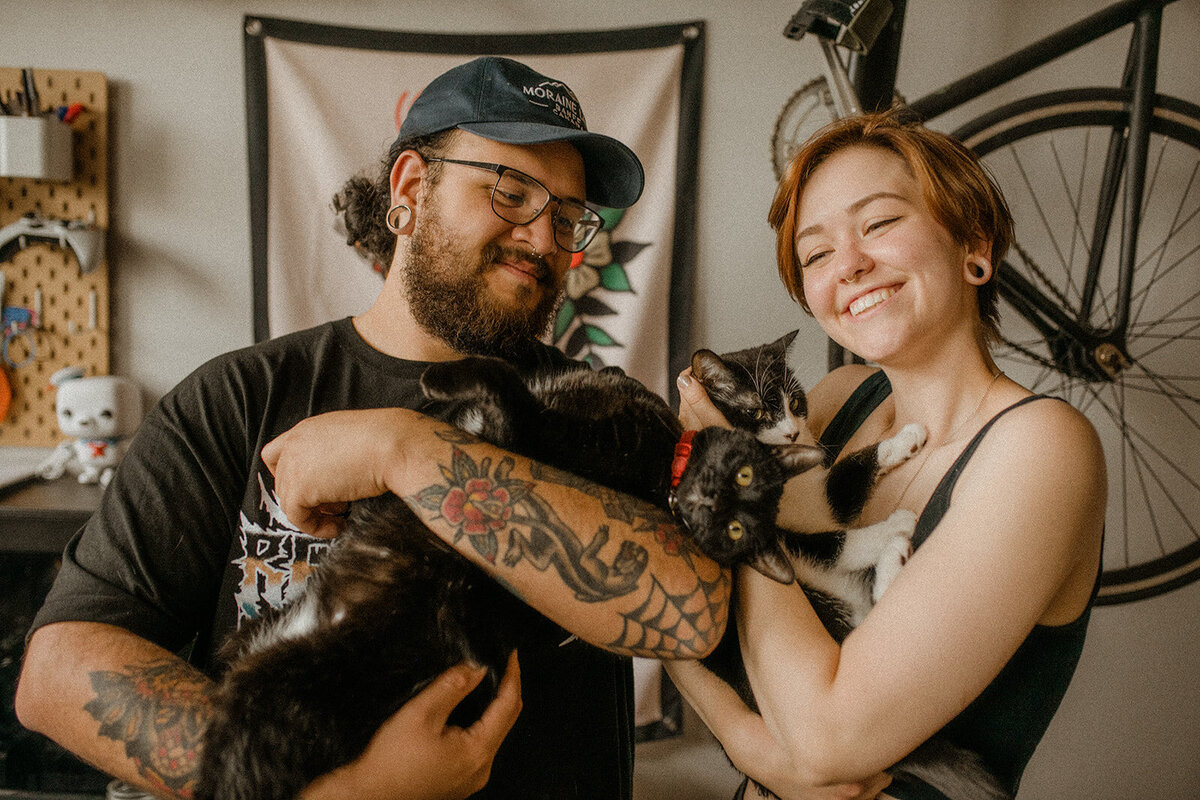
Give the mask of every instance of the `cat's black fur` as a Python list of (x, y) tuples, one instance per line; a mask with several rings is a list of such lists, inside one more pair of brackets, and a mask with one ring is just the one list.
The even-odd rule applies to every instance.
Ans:
[[(785, 481), (815, 467), (829, 470), (823, 479), (831, 518), (846, 525), (857, 519), (878, 477), (916, 452), (924, 441), (924, 431), (910, 426), (892, 439), (857, 452), (830, 466), (831, 457), (813, 442), (803, 419), (807, 403), (785, 360), (794, 332), (767, 346), (722, 356), (700, 350), (693, 359), (692, 370), (720, 410), (744, 429), (707, 428), (695, 434), (687, 467), (671, 496), (676, 515), (702, 551), (724, 566), (748, 564), (781, 583), (792, 583), (797, 577), (823, 623), (838, 642), (842, 641), (878, 599), (907, 556), (916, 515), (901, 512), (876, 525), (819, 532), (785, 530), (776, 524)], [(893, 767), (893, 775), (909, 774), (931, 784), (952, 800), (1003, 800), (1009, 797), (976, 754), (936, 736)], [(733, 686), (749, 707), (757, 709), (741, 657), (736, 628), (731, 617), (728, 632), (705, 665)]]
[[(205, 734), (197, 797), (224, 800), (291, 800), (313, 779), (358, 757), (381, 723), (439, 673), (467, 658), (488, 668), (484, 682), (460, 705), (451, 721), (467, 725), (491, 702), (510, 653), (526, 630), (542, 623), (530, 609), (426, 529), (403, 501), (391, 494), (353, 503), (347, 523), (298, 598), (279, 612), (243, 626), (224, 649), (230, 665), (213, 698), (214, 714)], [(421, 385), (441, 418), (477, 436), (665, 508), (673, 447), (681, 432), (677, 417), (663, 400), (617, 370), (580, 370), (538, 376), (526, 384), (512, 367), (498, 359), (475, 358), (428, 367)], [(596, 581), (617, 579), (638, 569), (638, 553), (624, 548), (611, 565), (598, 564)], [(525, 556), (553, 558), (550, 542), (514, 536)], [(559, 559), (579, 565), (584, 558)]]
[[(923, 428), (908, 425), (893, 438), (858, 451), (837, 462), (815, 442), (807, 426), (807, 399), (786, 358), (797, 332), (792, 332), (769, 344), (719, 356), (706, 349), (693, 355), (692, 370), (718, 409), (734, 424), (736, 431), (705, 431), (696, 446), (706, 455), (684, 474), (671, 498), (678, 516), (686, 523), (702, 551), (724, 566), (746, 563), (779, 582), (790, 583), (799, 578), (827, 628), (839, 642), (858, 624), (904, 561), (916, 518), (905, 510), (877, 525), (852, 529), (879, 477), (917, 452), (924, 442)], [(821, 513), (810, 515), (828, 522), (828, 527), (786, 532), (775, 525), (783, 483), (792, 476), (820, 467), (824, 497), (809, 498), (813, 504), (825, 503)], [(725, 465), (736, 459), (750, 459), (761, 474), (744, 485), (726, 482)], [(751, 526), (739, 539), (730, 538), (729, 525)]]
[[(470, 723), (493, 698), (508, 657), (534, 613), (428, 531), (407, 506), (391, 494), (353, 504), (346, 528), (330, 548), (300, 597), (278, 612), (243, 627), (224, 648), (229, 667), (213, 698), (214, 716), (205, 734), (197, 797), (225, 800), (269, 800), (293, 797), (314, 778), (356, 758), (382, 722), (433, 678), (450, 666), (468, 658), (489, 668), (488, 678), (456, 712), (455, 722)], [(421, 380), (427, 396), (438, 402), (436, 415), (467, 432), (605, 485), (665, 507), (673, 448), (681, 429), (675, 416), (662, 400), (616, 370), (578, 371), (538, 376), (526, 383), (511, 367), (495, 359), (479, 358), (431, 366)], [(851, 519), (856, 496), (867, 497), (874, 455), (868, 454), (859, 467), (829, 472), (835, 486), (825, 491), (838, 518)], [(777, 366), (767, 366), (792, 340), (723, 357), (748, 359), (762, 378), (776, 374)], [(600, 565), (609, 578), (637, 570), (636, 553), (623, 550), (611, 565)], [(726, 402), (726, 414), (763, 436), (761, 426), (773, 413), (751, 407), (752, 423)], [(535, 552), (549, 544), (513, 535), (511, 542), (531, 556), (553, 557), (553, 553)], [(801, 459), (821, 465), (824, 455), (809, 452)], [(721, 405), (721, 389), (709, 386), (715, 400)], [(771, 405), (771, 393), (761, 393), (760, 404)]]

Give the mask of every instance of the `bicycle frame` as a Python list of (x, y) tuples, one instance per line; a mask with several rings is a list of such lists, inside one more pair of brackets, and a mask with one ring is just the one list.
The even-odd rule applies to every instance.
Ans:
[[(1102, 183), (1101, 199), (1094, 223), (1092, 246), (1077, 317), (1071, 318), (1051, 298), (1012, 270), (1000, 271), (999, 292), (1050, 340), (1056, 342), (1055, 357), (1066, 372), (1095, 379), (1111, 379), (1126, 361), (1125, 349), (1141, 202), (1145, 181), (1151, 117), (1156, 90), (1162, 7), (1176, 0), (1123, 0), (906, 105), (922, 119), (930, 120), (1126, 25), (1135, 25), (1120, 87), (1132, 91), (1128, 138), (1118, 129), (1110, 137)], [(1122, 186), (1124, 191), (1123, 235), (1118, 263), (1117, 310), (1109, 330), (1094, 329), (1089, 323), (1098, 288), (1101, 260), (1109, 237), (1111, 217)], [(878, 68), (872, 75), (866, 60), (856, 53), (847, 69), (836, 56), (828, 39), (821, 39), (832, 86), (844, 82), (851, 71), (857, 71), (852, 83), (859, 88), (873, 81), (893, 85), (904, 5), (899, 3), (891, 37), (884, 36), (885, 52)]]

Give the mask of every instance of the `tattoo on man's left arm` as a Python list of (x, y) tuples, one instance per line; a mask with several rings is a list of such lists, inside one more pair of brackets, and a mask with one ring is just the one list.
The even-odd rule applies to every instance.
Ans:
[(207, 721), (206, 713), (214, 684), (198, 671), (177, 660), (164, 659), (156, 662), (128, 666), (122, 671), (93, 671), (89, 675), (96, 696), (83, 707), (98, 722), (100, 735), (123, 743), (126, 756), (134, 762), (140, 775), (158, 790), (188, 796), (192, 794), (199, 765), (199, 746)]
[[(586, 541), (556, 513), (549, 501), (538, 492), (539, 482), (573, 487), (597, 498), (610, 521), (641, 531), (649, 531), (667, 556), (682, 558), (695, 570), (695, 545), (680, 535), (665, 510), (581, 479), (573, 474), (535, 463), (531, 481), (513, 477), (514, 459), (504, 456), (494, 467), (490, 456), (477, 460), (456, 445), (452, 450), (450, 464), (440, 466), (444, 481), (427, 487), (406, 500), (415, 507), (431, 512), (454, 528), (453, 542), (466, 537), (473, 550), (488, 562), (514, 567), (523, 562), (543, 573), (553, 567), (568, 588), (583, 602), (599, 602), (629, 595), (636, 590), (650, 560), (645, 546), (631, 540), (621, 541), (611, 562), (605, 562), (599, 553), (609, 541), (611, 528), (601, 523)], [(625, 623), (622, 635), (607, 646), (635, 655), (664, 656), (696, 655), (711, 644), (718, 609), (726, 607), (730, 591), (728, 575), (715, 569), (709, 581), (698, 577), (697, 586), (689, 592), (672, 596), (654, 579), (639, 607), (624, 615)]]

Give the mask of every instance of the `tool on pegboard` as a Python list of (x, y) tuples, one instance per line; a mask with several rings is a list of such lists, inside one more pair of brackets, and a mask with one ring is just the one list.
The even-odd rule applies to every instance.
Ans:
[[(0, 420), (3, 420), (7, 415), (11, 404), (13, 393), (11, 384), (8, 379), (6, 370), (0, 365)], [(0, 270), (0, 313), (4, 308), (4, 298), (6, 293), (7, 281), (5, 274)]]
[(72, 168), (69, 182), (25, 176), (0, 177), (0, 269), (7, 271), (7, 307), (20, 309), (9, 313), (13, 336), (9, 341), (9, 358), (24, 364), (30, 337), (37, 343), (36, 357), (22, 369), (0, 362), (12, 387), (11, 408), (0, 426), (0, 444), (54, 446), (62, 439), (55, 413), (55, 393), (46, 388), (46, 376), (68, 365), (80, 365), (91, 375), (107, 375), (109, 368), (109, 332), (106, 318), (109, 296), (109, 270), (106, 240), (110, 224), (108, 191), (109, 121), (108, 81), (102, 73), (40, 67), (31, 69), (0, 67), (0, 96), (15, 116), (26, 110), (25, 99), (33, 97), (26, 84), (33, 83), (41, 116), (52, 128), (69, 128), (72, 136)]
[[(7, 283), (7, 279), (3, 271), (0, 271), (0, 327), (3, 331), (3, 341), (0, 350), (4, 363), (13, 368), (21, 368), (32, 362), (36, 356), (36, 344), (30, 330), (38, 328), (38, 317), (34, 310), (25, 307), (4, 305)], [(25, 347), (25, 356), (18, 361), (11, 352), (12, 341), (20, 339)], [(9, 392), (11, 398), (11, 386)]]
[(34, 243), (56, 243), (63, 248), (69, 248), (74, 252), (82, 276), (92, 272), (104, 258), (104, 231), (92, 224), (83, 220), (65, 220), (46, 217), (37, 212), (28, 212), (16, 221), (0, 229), (0, 263), (10, 260), (16, 253)]

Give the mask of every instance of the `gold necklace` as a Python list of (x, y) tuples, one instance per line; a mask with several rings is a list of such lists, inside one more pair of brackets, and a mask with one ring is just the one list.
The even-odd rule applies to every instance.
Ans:
[[(981, 409), (994, 386), (1004, 373), (1001, 369), (992, 378), (971, 414), (951, 432), (947, 435), (944, 444), (952, 443), (956, 438), (975, 417)], [(909, 490), (924, 469), (933, 450), (939, 448), (927, 448), (922, 455), (922, 460), (920, 465), (905, 485), (892, 511), (900, 508)]]

